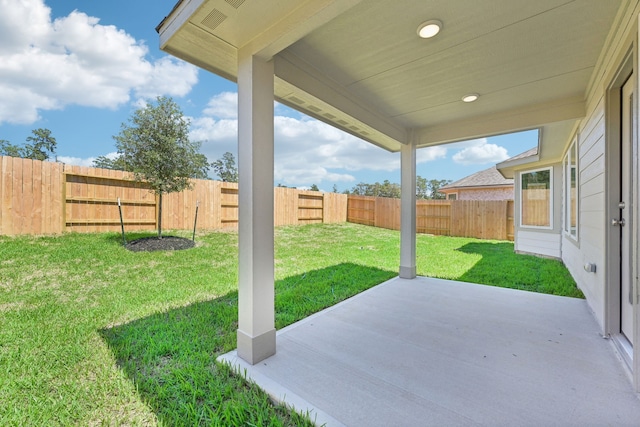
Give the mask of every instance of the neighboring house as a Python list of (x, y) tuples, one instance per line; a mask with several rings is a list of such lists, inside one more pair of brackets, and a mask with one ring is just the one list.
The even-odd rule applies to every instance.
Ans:
[[(561, 258), (584, 293), (604, 336), (612, 339), (640, 391), (640, 311), (638, 304), (639, 215), (638, 82), (640, 71), (638, 42), (639, 0), (491, 0), (408, 0), (400, 3), (383, 0), (263, 1), (225, 0), (181, 0), (158, 27), (161, 49), (238, 84), (238, 153), (240, 169), (239, 296), (238, 355), (253, 364), (275, 354), (273, 216), (274, 99), (391, 152), (400, 152), (402, 193), (399, 273), (404, 279), (416, 276), (416, 149), (530, 129), (540, 129), (536, 154), (497, 164), (498, 170), (515, 184), (516, 250)], [(420, 39), (423, 27), (441, 29), (432, 39)], [(345, 146), (357, 157), (360, 144), (348, 142)]]
[(445, 193), (447, 200), (513, 200), (514, 194), (513, 179), (506, 178), (497, 170), (496, 165), (492, 167), (475, 173), (452, 183), (446, 185), (440, 188), (438, 192)]

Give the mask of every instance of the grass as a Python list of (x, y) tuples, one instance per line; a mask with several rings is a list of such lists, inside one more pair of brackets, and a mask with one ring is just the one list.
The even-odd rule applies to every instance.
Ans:
[[(310, 425), (309, 419), (272, 404), (266, 395), (215, 361), (217, 355), (234, 349), (237, 324), (237, 233), (200, 234), (196, 249), (163, 253), (132, 253), (121, 247), (119, 234), (72, 234), (50, 237), (0, 237), (0, 425), (249, 425)], [(397, 275), (399, 254), (399, 232), (349, 224), (278, 228), (276, 232), (276, 327), (282, 327)], [(582, 296), (560, 262), (515, 254), (511, 243), (419, 235), (418, 240), (418, 274), (573, 296)]]

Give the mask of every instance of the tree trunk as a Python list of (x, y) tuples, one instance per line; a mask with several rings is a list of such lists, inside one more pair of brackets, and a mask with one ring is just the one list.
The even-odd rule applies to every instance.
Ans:
[(158, 206), (158, 220), (157, 218), (158, 226), (158, 238), (162, 240), (162, 197), (163, 193), (161, 192), (159, 193)]

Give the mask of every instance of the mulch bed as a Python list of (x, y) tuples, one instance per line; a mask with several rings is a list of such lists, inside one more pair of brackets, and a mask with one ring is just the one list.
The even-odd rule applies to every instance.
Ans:
[(155, 237), (151, 237), (141, 238), (127, 243), (126, 248), (131, 251), (137, 252), (148, 251), (158, 251), (181, 250), (192, 248), (196, 245), (193, 240), (185, 238), (173, 236), (164, 236), (161, 238)]

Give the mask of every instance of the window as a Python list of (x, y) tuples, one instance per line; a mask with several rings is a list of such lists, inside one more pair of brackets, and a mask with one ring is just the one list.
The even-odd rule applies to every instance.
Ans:
[(578, 159), (578, 145), (576, 137), (573, 141), (568, 150), (564, 160), (565, 186), (565, 207), (564, 228), (565, 232), (576, 241), (578, 238), (578, 167), (577, 163)]
[(450, 200), (456, 200), (457, 198), (457, 193), (450, 193), (447, 195), (447, 199)]
[(521, 172), (520, 188), (521, 226), (525, 227), (548, 228), (552, 228), (552, 169), (550, 168)]

